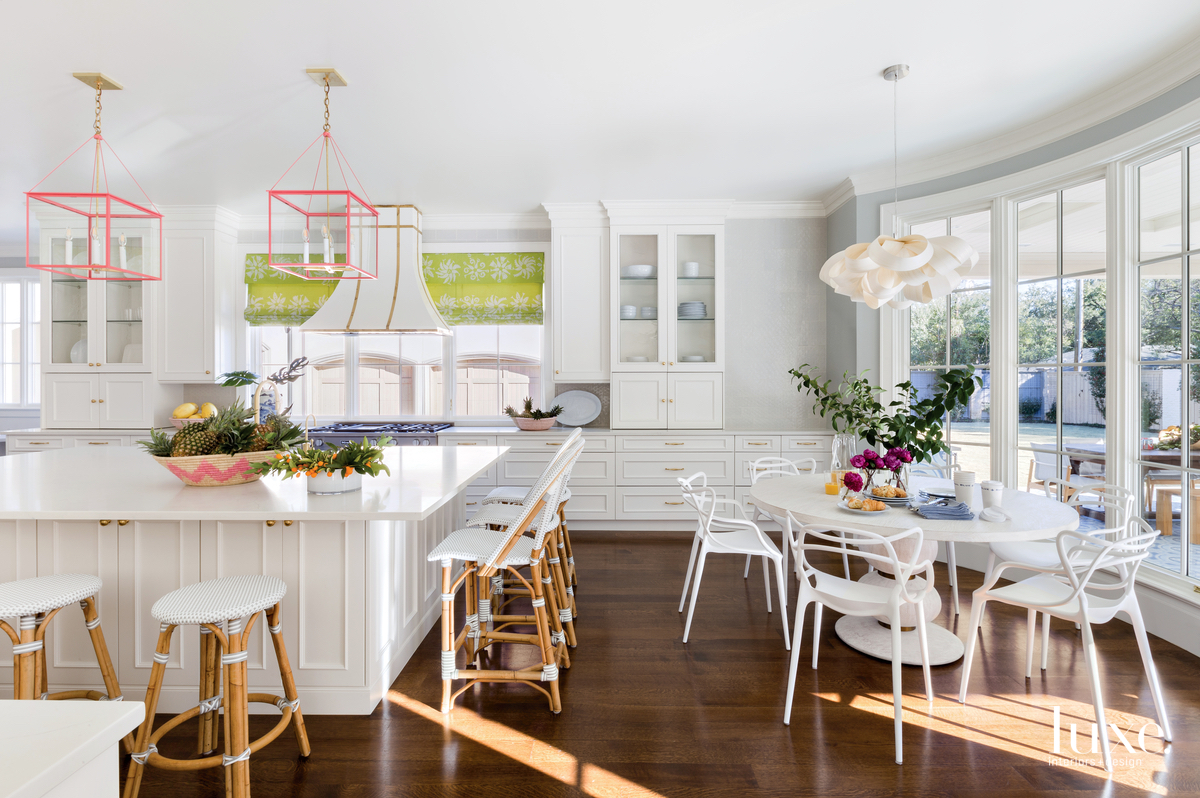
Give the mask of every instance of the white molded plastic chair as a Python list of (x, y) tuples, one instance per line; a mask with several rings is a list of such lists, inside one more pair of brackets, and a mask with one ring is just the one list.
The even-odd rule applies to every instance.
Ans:
[[(804, 458), (795, 461), (780, 457), (762, 457), (750, 463), (750, 478), (752, 487), (760, 480), (788, 476), (798, 476), (802, 474), (816, 474), (817, 464), (815, 458)], [(788, 573), (788, 562), (789, 550), (795, 550), (796, 539), (787, 519), (776, 516), (756, 506), (751, 521), (770, 520), (779, 525), (783, 531), (782, 545), (783, 567), (784, 572)], [(752, 556), (748, 555), (745, 562), (744, 578), (748, 578)], [(846, 564), (848, 574), (848, 560)]]
[[(953, 479), (954, 472), (960, 470), (956, 450), (949, 453), (938, 453), (933, 456), (931, 462), (914, 463), (910, 470), (910, 477), (927, 477), (945, 479)], [(948, 575), (953, 612), (957, 617), (960, 613), (955, 547), (953, 541), (944, 541)]]
[[(929, 560), (918, 561), (924, 540), (922, 531), (918, 526), (889, 536), (848, 528), (818, 530), (792, 519), (799, 539), (797, 555), (802, 570), (793, 631), (797, 640), (802, 632), (807, 604), (815, 603), (812, 668), (817, 669), (822, 612), (825, 605), (844, 615), (859, 616), (887, 615), (890, 619), (893, 657), (892, 670), (896, 763), (902, 764), (902, 662), (898, 653), (901, 649), (901, 606), (916, 605), (917, 627), (927, 699), (932, 704), (933, 698), (923, 600), (934, 588), (933, 563)], [(881, 565), (890, 566), (894, 579), (891, 585), (864, 584), (818, 570), (809, 563), (808, 552), (839, 553), (847, 552), (842, 543), (849, 536), (858, 548), (849, 550), (849, 555), (860, 557), (878, 569)], [(800, 647), (798, 642), (791, 652), (784, 722), (789, 725), (794, 694)], [(897, 543), (902, 550), (912, 551), (905, 562), (897, 552)], [(923, 582), (909, 579), (917, 573)], [(816, 539), (816, 543), (805, 543), (806, 537)]]
[[(1134, 588), (1136, 571), (1147, 555), (1158, 533), (1141, 518), (1132, 518), (1126, 526), (1091, 534), (1075, 531), (1060, 532), (1055, 543), (1059, 559), (1058, 567), (1039, 567), (1023, 562), (1000, 562), (981, 588), (974, 592), (970, 627), (959, 698), (965, 703), (976, 639), (986, 601), (999, 601), (1027, 609), (1029, 620), (1027, 639), (1027, 677), (1032, 671), (1035, 613), (1040, 612), (1080, 624), (1096, 717), (1105, 769), (1111, 772), (1112, 763), (1095, 646), (1091, 625), (1107, 623), (1122, 611), (1130, 618), (1143, 662), (1164, 740), (1169, 742), (1172, 738), (1161, 687), (1150, 649), (1144, 623)], [(1001, 575), (1008, 567), (1037, 571), (1039, 575), (1001, 587), (995, 587)], [(1094, 581), (1100, 569), (1115, 569), (1117, 581)]]
[[(707, 487), (707, 476), (701, 471), (690, 477), (678, 479), (685, 501), (697, 511), (699, 518), (696, 533), (694, 538), (679, 610), (683, 611), (694, 568), (695, 576), (682, 642), (687, 643), (706, 558), (711, 553), (729, 553), (763, 557), (763, 566), (768, 612), (771, 612), (770, 572), (767, 564), (768, 558), (774, 563), (781, 607), (785, 648), (791, 648), (786, 616), (787, 581), (784, 576), (782, 553), (757, 525), (747, 519), (738, 501), (718, 498), (714, 489)], [(715, 515), (719, 506), (732, 506), (739, 517), (724, 517)]]

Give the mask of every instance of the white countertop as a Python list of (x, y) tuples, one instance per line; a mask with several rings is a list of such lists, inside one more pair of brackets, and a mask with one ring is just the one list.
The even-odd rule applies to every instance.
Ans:
[[(832, 437), (833, 432), (828, 430), (790, 430), (768, 429), (753, 430), (737, 429), (617, 429), (598, 427), (581, 427), (584, 438), (590, 435), (653, 435), (664, 436), (691, 435), (714, 436), (726, 435), (743, 436), (808, 435)], [(522, 436), (564, 436), (573, 431), (574, 427), (557, 426), (545, 431), (523, 431), (513, 426), (463, 426), (457, 425), (438, 432), (438, 436), (459, 435), (503, 435), (518, 434)]]
[(0, 519), (111, 520), (423, 520), (472, 483), (508, 451), (507, 447), (475, 447), (386, 447), (384, 460), (392, 475), (364, 476), (363, 490), (339, 495), (308, 495), (304, 479), (270, 476), (245, 485), (215, 487), (187, 487), (139, 447), (80, 447), (0, 457)]
[(0, 798), (21, 798), (42, 796), (74, 774), (82, 767), (101, 755), (144, 720), (146, 707), (139, 701), (105, 702), (83, 701), (28, 701), (0, 700)]

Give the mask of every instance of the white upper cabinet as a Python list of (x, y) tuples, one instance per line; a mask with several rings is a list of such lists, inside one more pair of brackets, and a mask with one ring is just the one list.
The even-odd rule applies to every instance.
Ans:
[(239, 320), (232, 294), (242, 281), (242, 271), (234, 260), (236, 226), (219, 213), (209, 210), (200, 215), (170, 214), (164, 221), (163, 276), (158, 305), (160, 340), (158, 352), (158, 378), (160, 382), (212, 382), (221, 373), (230, 369), (233, 349), (233, 324)]
[(724, 365), (724, 225), (632, 225), (611, 227), (612, 345), (611, 367), (613, 371), (721, 371)]
[(598, 203), (553, 203), (545, 206), (552, 223), (548, 293), (555, 382), (585, 382), (608, 381), (610, 372), (609, 361), (609, 233), (606, 216)]
[(42, 277), (42, 316), (51, 322), (43, 326), (42, 337), (43, 351), (47, 353), (42, 364), (42, 370), (49, 373), (76, 372), (151, 372), (154, 342), (153, 320), (146, 310), (151, 306), (155, 288), (153, 282), (125, 280), (85, 280), (47, 271)]

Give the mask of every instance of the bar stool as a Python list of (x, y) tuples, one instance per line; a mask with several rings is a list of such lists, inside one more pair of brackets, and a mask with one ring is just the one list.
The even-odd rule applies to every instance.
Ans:
[[(0, 628), (12, 639), (14, 660), (14, 698), (52, 700), (84, 698), (95, 700), (121, 701), (122, 695), (106, 645), (94, 599), (102, 587), (102, 580), (97, 576), (85, 574), (56, 574), (0, 584)], [(44, 639), (49, 623), (61, 609), (75, 603), (80, 605), (101, 672), (107, 693), (90, 690), (77, 690), (48, 693)], [(13, 629), (3, 618), (19, 618), (19, 632)], [(127, 737), (127, 745), (132, 743), (132, 737)]]
[[(226, 769), (226, 792), (234, 798), (250, 798), (249, 756), (277, 738), (290, 723), (302, 756), (307, 757), (311, 752), (282, 635), (279, 603), (287, 591), (285, 582), (267, 575), (247, 575), (203, 581), (174, 591), (160, 598), (151, 609), (152, 616), (161, 623), (146, 700), (146, 719), (139, 728), (125, 785), (124, 798), (137, 798), (145, 764), (170, 770), (196, 770), (219, 766)], [(170, 640), (175, 627), (182, 625), (200, 625), (202, 666), (199, 704), (164, 723), (156, 732), (152, 727), (170, 650)], [(286, 697), (247, 691), (247, 640), (260, 612), (265, 612)], [(216, 751), (218, 732), (218, 711), (223, 706), (224, 755), (185, 760), (169, 758), (157, 753), (156, 743), (169, 732), (191, 718), (200, 716), (200, 753)], [(248, 702), (273, 704), (281, 710), (282, 718), (271, 730), (253, 742), (248, 740)], [(226, 689), (221, 696), (222, 679)]]

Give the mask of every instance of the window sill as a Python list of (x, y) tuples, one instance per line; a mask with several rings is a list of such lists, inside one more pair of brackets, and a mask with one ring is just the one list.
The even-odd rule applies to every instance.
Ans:
[(1200, 607), (1200, 586), (1195, 582), (1178, 575), (1144, 565), (1138, 570), (1137, 584), (1164, 594), (1183, 602)]

